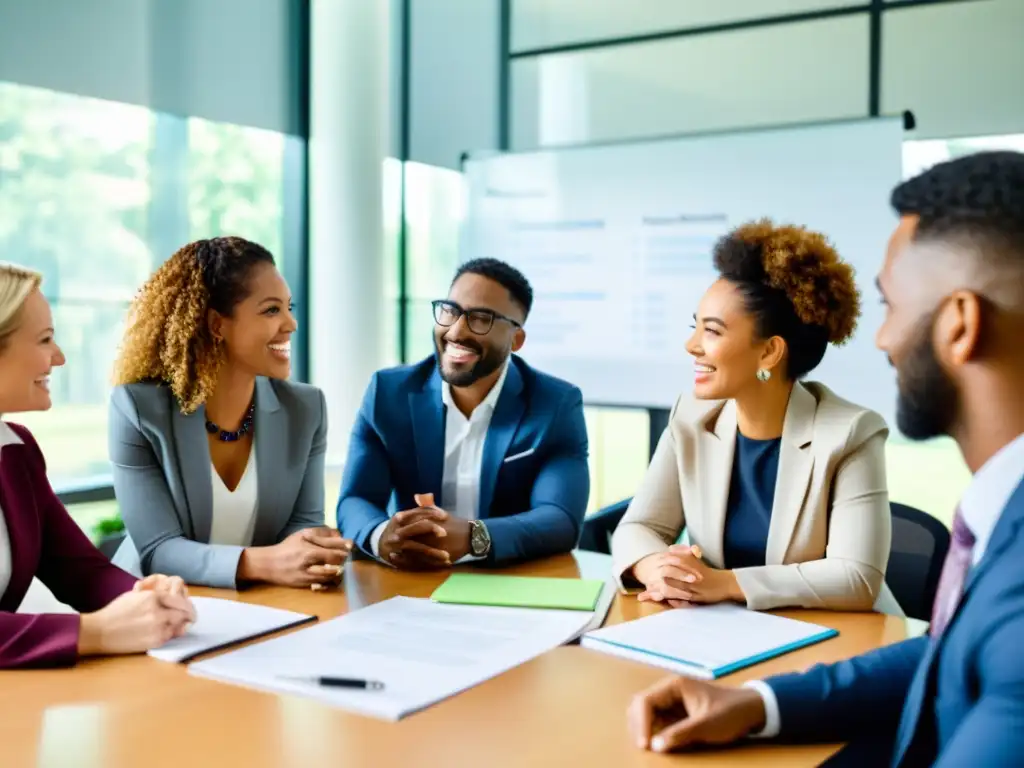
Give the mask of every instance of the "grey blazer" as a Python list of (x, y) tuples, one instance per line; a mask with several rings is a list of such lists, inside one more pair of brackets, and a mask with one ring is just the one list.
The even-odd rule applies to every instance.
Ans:
[[(115, 492), (128, 535), (113, 559), (116, 564), (138, 576), (153, 573), (178, 575), (191, 584), (235, 589), (237, 565), (244, 547), (209, 544), (212, 519), (212, 468), (205, 428), (205, 406), (186, 416), (168, 387), (158, 384), (140, 383), (117, 387), (112, 393), (109, 417), (109, 452), (112, 463)], [(252, 546), (274, 545), (296, 531), (324, 524), (324, 464), (327, 430), (326, 403), (320, 389), (285, 380), (256, 379), (254, 433), (259, 491)]]

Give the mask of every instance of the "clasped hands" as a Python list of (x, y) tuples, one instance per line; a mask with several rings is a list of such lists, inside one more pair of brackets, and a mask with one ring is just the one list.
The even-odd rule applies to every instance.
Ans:
[(158, 575), (149, 576), (135, 583), (132, 590), (117, 597), (100, 610), (80, 615), (78, 650), (80, 655), (92, 655), (132, 653), (150, 650), (184, 634), (196, 619), (195, 609), (188, 597), (187, 589), (181, 577)]
[(391, 517), (378, 542), (378, 557), (400, 569), (413, 570), (423, 570), (449, 567), (470, 552), (470, 525), (468, 520), (456, 517), (435, 506), (433, 494), (415, 494), (416, 508), (400, 511)]
[(336, 586), (342, 578), (342, 569), (352, 549), (352, 542), (342, 537), (336, 529), (326, 526), (320, 526), (295, 532), (276, 545), (245, 548), (239, 561), (237, 579), (241, 582), (264, 582), (285, 586), (320, 589)]
[(669, 547), (667, 551), (648, 556), (640, 560), (633, 568), (633, 576), (644, 585), (645, 590), (637, 596), (640, 601), (664, 602), (673, 607), (680, 607), (694, 603), (705, 604), (732, 601), (743, 603), (746, 599), (733, 572), (711, 568), (703, 561), (700, 547), (677, 544)]

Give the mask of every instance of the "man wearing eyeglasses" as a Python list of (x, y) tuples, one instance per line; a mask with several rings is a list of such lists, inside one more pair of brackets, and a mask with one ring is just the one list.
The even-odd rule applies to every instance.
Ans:
[(497, 566), (569, 551), (577, 544), (589, 494), (588, 441), (579, 388), (535, 370), (515, 354), (526, 341), (524, 326), (534, 298), (528, 280), (514, 268), (495, 259), (478, 259), (461, 265), (451, 285), (448, 298), (433, 302), (435, 354), (419, 363), (380, 371), (372, 377), (354, 426), (337, 509), (338, 528), (365, 554), (402, 569), (442, 568), (467, 560)]

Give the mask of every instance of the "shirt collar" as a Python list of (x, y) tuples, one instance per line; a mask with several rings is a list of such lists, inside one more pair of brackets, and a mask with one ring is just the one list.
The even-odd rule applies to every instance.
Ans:
[(9, 445), (23, 444), (23, 441), (17, 433), (5, 422), (0, 419), (0, 448)]
[(976, 563), (984, 553), (992, 533), (1003, 511), (1024, 475), (1024, 433), (998, 451), (976, 472), (961, 500), (960, 511), (964, 521), (975, 537), (973, 558)]
[[(508, 360), (503, 365), (499, 377), (490, 391), (484, 399), (471, 414), (471, 417), (478, 412), (482, 413), (491, 411), (495, 408), (505, 381), (508, 370)], [(451, 386), (446, 382), (442, 382), (442, 402), (449, 409), (456, 408), (451, 393)]]

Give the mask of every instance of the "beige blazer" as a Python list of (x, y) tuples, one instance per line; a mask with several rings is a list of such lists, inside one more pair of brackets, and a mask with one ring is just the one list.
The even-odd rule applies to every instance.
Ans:
[[(870, 610), (884, 591), (883, 603), (895, 604), (883, 581), (891, 542), (891, 516), (887, 489), (884, 448), (889, 430), (880, 415), (843, 400), (820, 383), (795, 383), (784, 421), (775, 492), (764, 567), (737, 568), (734, 572), (752, 610), (792, 606), (823, 609)], [(629, 569), (643, 557), (666, 550), (686, 527), (691, 544), (699, 545), (709, 566), (723, 568), (723, 538), (737, 429), (736, 407), (733, 401), (700, 401), (686, 395), (677, 401), (643, 482), (611, 539), (615, 571), (624, 590), (630, 589)]]

